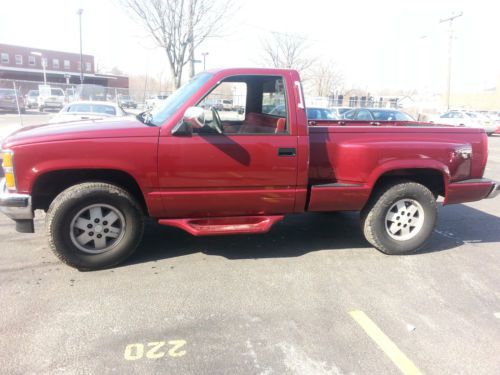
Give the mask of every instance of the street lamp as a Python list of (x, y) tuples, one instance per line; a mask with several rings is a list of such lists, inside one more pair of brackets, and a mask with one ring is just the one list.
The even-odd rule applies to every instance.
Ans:
[(206, 68), (206, 56), (210, 53), (208, 52), (202, 52), (203, 60), (203, 69), (205, 72)]
[(29, 54), (40, 57), (41, 61), (42, 69), (43, 67), (44, 85), (48, 84), (47, 83), (46, 76), (46, 71), (47, 61), (43, 56), (41, 52), (32, 52)]
[(84, 80), (83, 72), (84, 66), (83, 68), (83, 63), (82, 44), (82, 20), (81, 20), (83, 12), (83, 9), (79, 8), (81, 9), (78, 9), (77, 14), (79, 16), (79, 20), (80, 40), (80, 81), (82, 85)]

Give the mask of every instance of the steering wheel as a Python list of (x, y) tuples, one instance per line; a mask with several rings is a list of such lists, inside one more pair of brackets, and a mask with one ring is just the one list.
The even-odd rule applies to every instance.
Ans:
[(214, 124), (213, 128), (220, 134), (223, 134), (223, 127), (222, 122), (219, 115), (218, 111), (212, 105), (211, 110), (213, 116), (213, 120), (212, 123)]

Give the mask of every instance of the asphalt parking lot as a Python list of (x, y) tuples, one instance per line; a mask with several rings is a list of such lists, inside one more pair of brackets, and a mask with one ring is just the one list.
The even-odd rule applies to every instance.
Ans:
[[(61, 264), (49, 250), (44, 234), (43, 213), (37, 213), (36, 234), (17, 234), (11, 221), (0, 215), (0, 336), (0, 372), (8, 374), (129, 374), (419, 374), (500, 374), (500, 200), (489, 200), (441, 208), (437, 228), (427, 248), (418, 254), (407, 256), (386, 256), (371, 248), (362, 236), (356, 213), (310, 214), (289, 217), (275, 226), (267, 235), (195, 238), (179, 230), (149, 223), (139, 250), (127, 263), (114, 269), (95, 272), (80, 272)], [(485, 176), (500, 181), (500, 139), (499, 135), (490, 137), (490, 156)], [(34, 123), (51, 115), (25, 115)], [(0, 126), (9, 121), (0, 114)]]

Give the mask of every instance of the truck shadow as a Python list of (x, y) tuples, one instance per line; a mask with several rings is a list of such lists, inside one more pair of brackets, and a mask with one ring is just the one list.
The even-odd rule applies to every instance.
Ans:
[[(203, 237), (194, 237), (179, 229), (159, 225), (152, 221), (147, 223), (143, 240), (134, 256), (128, 261), (123, 266), (167, 259), (200, 252), (209, 255), (223, 256), (228, 259), (245, 259), (297, 257), (312, 252), (323, 250), (333, 251), (346, 249), (373, 248), (364, 238), (359, 225), (359, 215), (355, 213), (311, 213), (300, 215), (292, 215), (274, 226), (269, 233), (257, 235), (242, 235)], [(457, 205), (444, 208), (440, 208), (438, 226), (427, 246), (415, 255), (451, 250), (465, 243), (493, 243), (500, 242), (500, 217), (495, 216), (465, 205)]]

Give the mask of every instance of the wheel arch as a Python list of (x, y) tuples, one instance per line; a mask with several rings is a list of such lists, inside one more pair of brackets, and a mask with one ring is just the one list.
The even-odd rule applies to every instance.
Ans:
[(377, 196), (378, 192), (387, 186), (395, 183), (398, 181), (405, 180), (418, 183), (428, 188), (433, 193), (435, 197), (441, 196), (446, 197), (449, 179), (448, 173), (444, 170), (440, 168), (430, 167), (425, 168), (400, 168), (387, 170), (377, 176), (372, 182), (372, 187), (369, 198), (365, 205), (365, 207)]
[(46, 211), (56, 196), (66, 189), (77, 184), (87, 182), (100, 182), (107, 183), (118, 186), (129, 192), (139, 203), (144, 214), (148, 215), (148, 209), (143, 192), (139, 185), (132, 175), (124, 171), (111, 169), (65, 169), (63, 170), (49, 171), (38, 176), (34, 182), (31, 191), (33, 206), (34, 209), (42, 209)]

